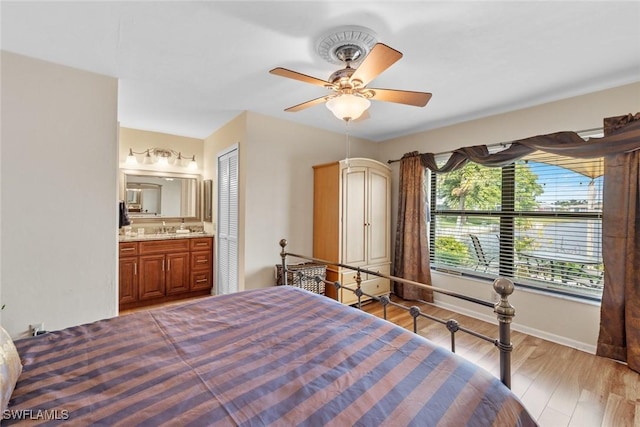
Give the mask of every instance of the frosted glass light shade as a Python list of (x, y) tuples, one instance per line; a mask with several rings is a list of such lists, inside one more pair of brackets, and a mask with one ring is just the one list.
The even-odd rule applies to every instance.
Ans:
[(198, 166), (197, 167), (197, 163), (195, 159), (195, 154), (192, 159), (189, 163), (188, 165), (188, 169), (193, 170), (197, 170)]
[(130, 165), (134, 165), (138, 163), (136, 158), (132, 151), (132, 149), (130, 149), (129, 153), (126, 159), (126, 164)]
[(327, 107), (338, 119), (347, 121), (350, 120), (354, 120), (361, 116), (370, 106), (370, 101), (364, 97), (351, 94), (345, 94), (332, 98), (325, 103)]

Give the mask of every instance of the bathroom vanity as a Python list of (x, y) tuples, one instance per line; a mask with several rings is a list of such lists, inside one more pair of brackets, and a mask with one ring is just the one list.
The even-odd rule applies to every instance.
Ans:
[(177, 234), (160, 236), (120, 236), (119, 247), (119, 310), (134, 308), (197, 296), (210, 295), (213, 284), (214, 236), (201, 233), (195, 233), (188, 235)]

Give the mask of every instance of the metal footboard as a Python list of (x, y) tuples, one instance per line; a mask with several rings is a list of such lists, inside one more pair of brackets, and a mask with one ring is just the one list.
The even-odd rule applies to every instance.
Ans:
[[(455, 333), (461, 331), (480, 339), (494, 344), (500, 352), (500, 379), (507, 387), (511, 389), (511, 355), (513, 348), (511, 341), (511, 323), (515, 313), (515, 308), (509, 303), (508, 298), (514, 291), (514, 283), (508, 279), (502, 278), (494, 279), (493, 286), (496, 293), (500, 296), (500, 300), (496, 303), (472, 297), (429, 285), (348, 265), (298, 254), (286, 252), (287, 239), (280, 239), (283, 280), (283, 285), (287, 285), (287, 256), (307, 260), (318, 263), (338, 266), (356, 271), (356, 285), (355, 289), (343, 286), (338, 282), (330, 282), (318, 276), (311, 277), (318, 284), (322, 282), (329, 286), (334, 286), (336, 290), (347, 289), (355, 294), (357, 298), (357, 306), (360, 310), (363, 297), (380, 303), (383, 308), (383, 317), (387, 320), (387, 309), (390, 305), (409, 312), (413, 319), (413, 332), (417, 334), (417, 324), (418, 318), (425, 318), (447, 326), (451, 337), (451, 351), (455, 353)], [(393, 281), (422, 287), (438, 293), (474, 303), (485, 307), (492, 308), (497, 317), (499, 329), (499, 338), (493, 338), (461, 326), (455, 319), (442, 319), (422, 312), (419, 307), (415, 306), (408, 307), (394, 302), (387, 296), (376, 296), (365, 293), (361, 288), (361, 274), (373, 275)], [(297, 271), (298, 276), (304, 276), (303, 271)]]

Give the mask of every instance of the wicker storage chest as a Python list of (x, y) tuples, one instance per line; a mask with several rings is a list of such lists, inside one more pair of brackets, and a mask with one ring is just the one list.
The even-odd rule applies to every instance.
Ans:
[[(322, 281), (316, 283), (315, 277), (319, 276), (323, 281), (326, 277), (326, 265), (309, 262), (307, 263), (287, 265), (287, 285), (294, 286), (319, 294), (324, 294), (325, 288), (325, 283)], [(276, 285), (283, 285), (282, 265), (278, 264), (276, 267)]]

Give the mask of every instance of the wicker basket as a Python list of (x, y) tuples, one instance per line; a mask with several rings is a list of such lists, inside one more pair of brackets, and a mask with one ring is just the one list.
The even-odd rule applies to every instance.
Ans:
[[(294, 286), (316, 293), (324, 294), (325, 288), (325, 283), (322, 281), (316, 284), (315, 276), (319, 276), (323, 281), (326, 277), (326, 265), (309, 262), (299, 264), (287, 265), (287, 285)], [(276, 267), (276, 285), (283, 285), (282, 265), (278, 264)], [(302, 277), (297, 273), (302, 272)]]

